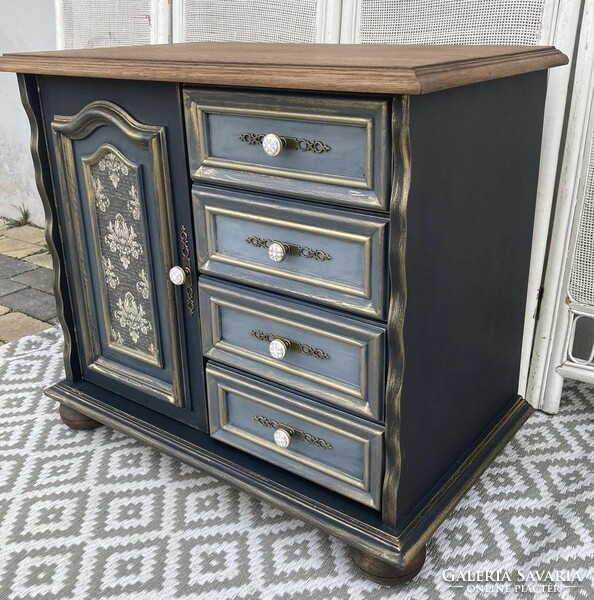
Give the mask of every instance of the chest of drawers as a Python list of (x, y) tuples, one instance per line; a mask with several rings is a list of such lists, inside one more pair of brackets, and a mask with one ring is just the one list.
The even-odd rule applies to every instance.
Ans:
[(552, 47), (374, 47), (237, 44), (187, 44), (170, 46), (6, 55), (0, 61), (0, 69), (18, 72), (22, 99), (32, 126), (32, 150), (38, 185), (47, 213), (47, 241), (54, 258), (55, 292), (65, 339), (66, 379), (46, 390), (71, 428), (114, 427), (320, 527), (350, 544), (355, 563), (366, 575), (387, 584), (405, 581), (421, 570), (427, 540), (456, 503), (531, 413), (528, 404), (516, 394), (547, 71), (567, 59)]

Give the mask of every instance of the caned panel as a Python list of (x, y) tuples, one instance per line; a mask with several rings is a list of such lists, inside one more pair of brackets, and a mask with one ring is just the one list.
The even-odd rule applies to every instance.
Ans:
[(103, 0), (58, 0), (58, 12), (62, 36), (62, 44), (64, 48), (87, 48), (113, 46), (151, 44), (154, 21), (152, 12), (153, 0), (119, 0), (107, 2)]
[(572, 299), (576, 302), (583, 305), (594, 305), (594, 131), (592, 131), (592, 141), (589, 156), (589, 162), (585, 179), (583, 206), (576, 241), (569, 285), (569, 292)]
[(454, 2), (449, 0), (361, 0), (355, 4), (357, 28), (354, 41), (370, 44), (394, 43), (409, 44), (477, 44), (532, 45), (538, 44), (541, 38), (542, 22), (546, 0), (458, 0)]
[(182, 33), (184, 41), (233, 41), (256, 42), (317, 42), (317, 21), (318, 11), (324, 8), (325, 0), (184, 0), (183, 5), (183, 14)]

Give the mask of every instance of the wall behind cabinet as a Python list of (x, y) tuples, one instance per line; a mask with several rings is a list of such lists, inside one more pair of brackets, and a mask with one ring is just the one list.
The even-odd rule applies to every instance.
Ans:
[[(9, 217), (18, 217), (17, 207), (23, 205), (30, 209), (33, 223), (42, 225), (45, 219), (41, 202), (37, 191), (32, 161), (29, 147), (30, 127), (20, 100), (16, 77), (10, 73), (0, 73), (0, 216)], [(55, 14), (54, 0), (0, 0), (0, 53), (37, 50), (48, 50), (56, 48)]]

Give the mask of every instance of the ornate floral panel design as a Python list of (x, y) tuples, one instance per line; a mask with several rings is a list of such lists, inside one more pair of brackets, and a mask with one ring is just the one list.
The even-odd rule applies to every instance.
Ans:
[(158, 352), (157, 331), (150, 274), (150, 258), (147, 254), (148, 247), (147, 230), (142, 207), (142, 186), (139, 166), (130, 162), (112, 145), (102, 145), (93, 156), (83, 158), (87, 188), (100, 255), (97, 260), (102, 271), (104, 307), (110, 346), (157, 365), (161, 364)]

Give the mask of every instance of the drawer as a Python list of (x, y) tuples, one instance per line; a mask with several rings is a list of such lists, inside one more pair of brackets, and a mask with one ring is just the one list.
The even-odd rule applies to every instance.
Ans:
[(233, 446), (373, 508), (380, 509), (383, 451), (383, 427), (342, 413), (271, 385), (260, 382), (210, 363), (206, 369), (210, 432), (212, 437)]
[[(295, 95), (215, 90), (185, 87), (184, 94), (191, 177), (196, 180), (323, 201), (334, 202), (380, 210), (388, 210), (390, 177), (389, 104), (385, 100), (351, 99), (313, 95)], [(271, 155), (277, 150), (282, 151), (278, 156)]]
[(199, 288), (203, 346), (205, 356), (314, 396), (340, 407), (381, 421), (383, 417), (384, 366), (384, 328), (279, 296), (253, 291), (248, 288), (218, 282), (201, 276)]
[[(387, 304), (385, 246), (388, 220), (382, 217), (365, 216), (314, 205), (267, 199), (231, 191), (221, 192), (195, 188), (193, 192), (195, 228), (198, 238), (198, 262), (201, 271), (310, 299), (378, 318), (384, 318)], [(281, 254), (272, 254), (276, 261), (271, 259), (271, 252), (281, 249)]]

